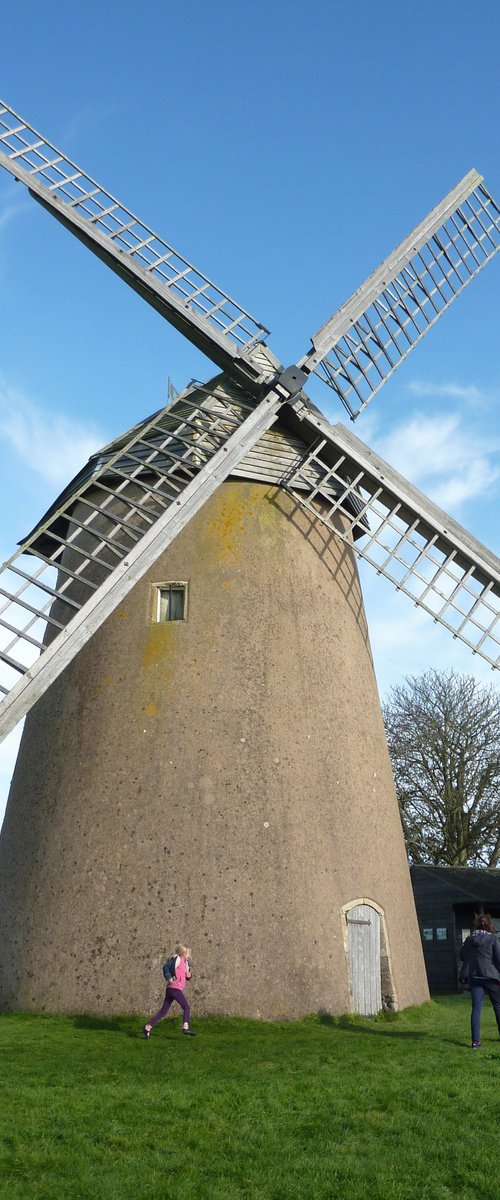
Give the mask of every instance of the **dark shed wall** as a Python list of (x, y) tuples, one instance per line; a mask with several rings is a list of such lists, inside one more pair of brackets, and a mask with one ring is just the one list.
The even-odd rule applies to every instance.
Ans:
[[(431, 991), (455, 991), (457, 984), (457, 978), (454, 939), (454, 915), (451, 894), (442, 879), (419, 873), (419, 868), (411, 868), (411, 876), (429, 986)], [(437, 928), (447, 930), (447, 937), (445, 941), (437, 941)], [(424, 929), (433, 929), (433, 941), (427, 941), (424, 937)]]
[[(458, 986), (458, 957), (462, 940), (462, 930), (471, 928), (475, 912), (484, 910), (490, 912), (500, 930), (500, 871), (488, 869), (422, 866), (411, 866), (410, 871), (430, 991), (456, 991)], [(437, 930), (446, 930), (446, 939), (438, 939)], [(432, 930), (432, 940), (426, 940), (424, 930)]]

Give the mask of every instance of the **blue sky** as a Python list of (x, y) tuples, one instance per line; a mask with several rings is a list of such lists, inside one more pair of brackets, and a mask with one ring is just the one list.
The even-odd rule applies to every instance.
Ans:
[[(273, 331), (269, 343), (285, 364), (306, 352), (311, 334), (472, 166), (478, 168), (495, 198), (500, 200), (499, 83), (500, 6), (486, 0), (478, 7), (461, 0), (310, 2), (259, 0), (248, 7), (223, 0), (176, 6), (151, 0), (78, 6), (51, 0), (42, 5), (26, 0), (2, 13), (0, 94), (17, 111)], [(91, 452), (165, 402), (168, 376), (179, 389), (192, 377), (208, 377), (213, 366), (39, 208), (6, 173), (0, 172), (0, 554), (3, 559)], [(354, 431), (499, 554), (498, 512), (500, 486), (500, 255), (469, 287), (355, 424)], [(490, 684), (492, 672), (366, 568), (362, 575), (380, 692), (429, 666), (465, 671)], [(15, 756), (15, 734), (0, 749), (0, 819)], [(319, 383), (310, 393), (331, 421), (348, 419)]]

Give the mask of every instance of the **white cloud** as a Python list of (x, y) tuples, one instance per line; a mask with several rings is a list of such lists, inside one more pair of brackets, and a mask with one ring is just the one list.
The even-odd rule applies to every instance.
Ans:
[(480, 403), (485, 403), (490, 399), (486, 393), (474, 385), (462, 385), (452, 382), (438, 384), (431, 381), (419, 380), (414, 380), (407, 385), (407, 390), (414, 395), (421, 397), (431, 397), (448, 398), (465, 402)]
[(77, 111), (67, 120), (59, 139), (62, 147), (66, 147), (72, 142), (89, 133), (112, 123), (116, 117), (121, 115), (122, 107), (116, 98), (106, 106), (87, 105)]
[(426, 414), (417, 411), (392, 429), (390, 433), (373, 438), (377, 452), (401, 473), (431, 496), (434, 501), (444, 507), (456, 508), (474, 498), (487, 495), (500, 477), (500, 438), (471, 431), (459, 412)]
[(23, 206), (19, 204), (11, 204), (2, 209), (0, 213), (0, 230), (4, 229), (22, 210)]
[(0, 235), (4, 234), (6, 229), (14, 220), (25, 212), (29, 211), (32, 206), (29, 198), (24, 187), (22, 190), (18, 187), (16, 192), (14, 181), (9, 181), (8, 185), (0, 189)]
[(433, 495), (436, 502), (446, 510), (453, 510), (457, 509), (466, 502), (477, 497), (486, 495), (500, 476), (500, 468), (494, 466), (485, 458), (479, 456), (463, 464), (463, 470), (454, 474), (448, 479), (433, 487)]
[(43, 410), (16, 390), (0, 382), (0, 437), (29, 469), (47, 483), (56, 488), (62, 487), (106, 440), (104, 433), (93, 423), (85, 424), (48, 409)]

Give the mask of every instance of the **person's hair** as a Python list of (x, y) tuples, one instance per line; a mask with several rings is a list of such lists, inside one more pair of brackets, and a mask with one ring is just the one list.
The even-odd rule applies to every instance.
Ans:
[(477, 930), (484, 930), (490, 933), (494, 933), (495, 931), (490, 914), (486, 913), (476, 913), (474, 919), (474, 928)]
[(186, 957), (188, 948), (182, 944), (177, 944), (175, 947), (175, 954), (181, 957)]

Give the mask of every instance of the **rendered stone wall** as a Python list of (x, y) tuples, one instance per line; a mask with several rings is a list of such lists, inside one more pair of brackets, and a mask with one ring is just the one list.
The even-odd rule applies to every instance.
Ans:
[[(427, 984), (356, 568), (352, 552), (280, 490), (263, 484), (229, 481), (219, 489), (33, 710), (27, 720), (0, 844), (0, 1007), (98, 1013), (154, 1011), (162, 995), (161, 965), (178, 939), (192, 946), (194, 971), (190, 994), (195, 1011), (279, 1018), (320, 1010), (347, 1011), (350, 1005), (341, 909), (358, 896), (371, 899), (383, 910), (393, 986), (400, 1007), (428, 999)], [(188, 620), (160, 625), (152, 623), (152, 583), (188, 580)]]

